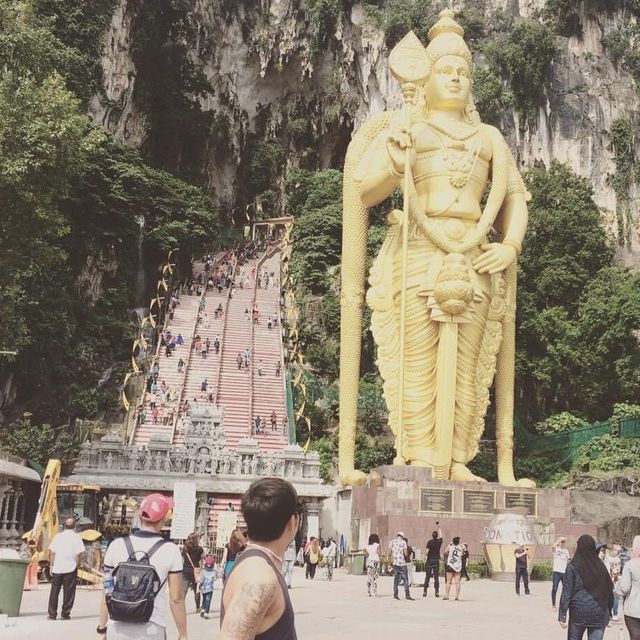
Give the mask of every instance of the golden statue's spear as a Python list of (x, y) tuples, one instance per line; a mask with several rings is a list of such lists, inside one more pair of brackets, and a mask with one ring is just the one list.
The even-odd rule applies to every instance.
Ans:
[[(405, 347), (408, 257), (409, 203), (412, 183), (411, 162), (411, 148), (407, 147), (405, 151), (403, 195), (403, 214), (401, 222), (402, 240), (402, 257), (401, 266), (399, 350), (398, 389), (398, 419), (396, 437), (396, 457), (393, 464), (403, 464), (407, 461), (404, 456), (404, 399)], [(414, 32), (410, 31), (393, 49), (389, 58), (389, 68), (400, 84), (403, 96), (407, 131), (410, 135), (412, 120), (412, 108), (415, 104), (417, 95), (417, 85), (424, 81), (428, 75), (429, 61), (424, 47)]]

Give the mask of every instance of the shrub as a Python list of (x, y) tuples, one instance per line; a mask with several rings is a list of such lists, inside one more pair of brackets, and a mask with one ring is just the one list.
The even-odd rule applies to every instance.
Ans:
[(573, 471), (604, 472), (628, 469), (638, 468), (640, 459), (640, 440), (632, 438), (621, 438), (607, 434), (593, 439), (581, 447), (573, 466)]
[(546, 435), (565, 432), (588, 427), (589, 423), (584, 419), (569, 412), (565, 411), (551, 416), (536, 425), (536, 431), (540, 434)]
[(539, 562), (534, 564), (531, 570), (530, 577), (531, 580), (547, 581), (551, 580), (553, 571), (551, 562)]
[(482, 578), (491, 578), (491, 573), (489, 567), (485, 560), (477, 562), (467, 562), (467, 572), (470, 574), (475, 574)]
[(624, 402), (620, 403), (615, 403), (613, 406), (613, 412), (611, 418), (612, 421), (615, 421), (626, 418), (631, 418), (640, 417), (640, 404), (636, 404)]

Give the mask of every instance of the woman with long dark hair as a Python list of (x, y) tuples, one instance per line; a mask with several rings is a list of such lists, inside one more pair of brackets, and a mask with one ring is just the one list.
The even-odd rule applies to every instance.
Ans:
[(305, 578), (309, 579), (314, 579), (317, 567), (320, 560), (320, 553), (321, 549), (319, 540), (312, 536), (308, 544), (305, 556), (306, 565)]
[(640, 535), (635, 535), (633, 542), (631, 556), (631, 560), (625, 563), (622, 572), (622, 576), (616, 585), (616, 594), (620, 597), (624, 599), (624, 615), (625, 623), (629, 632), (630, 640), (640, 640)]
[(377, 597), (377, 581), (379, 576), (380, 564), (380, 540), (378, 534), (371, 534), (368, 540), (368, 544), (364, 551), (366, 560), (367, 578), (367, 586), (368, 596)]
[(234, 565), (237, 557), (246, 547), (247, 541), (243, 533), (240, 529), (234, 529), (231, 534), (229, 541), (225, 546), (222, 559), (223, 573), (223, 580), (225, 582)]
[[(589, 535), (583, 535), (578, 539), (576, 553), (566, 569), (558, 619), (563, 628), (568, 628), (567, 640), (581, 640), (587, 630), (588, 640), (602, 640), (606, 628), (610, 620), (611, 609), (613, 605), (613, 585), (608, 570), (597, 554), (595, 540)], [(567, 626), (567, 611), (569, 615), (569, 622)]]
[(185, 598), (189, 588), (193, 589), (196, 607), (196, 611), (200, 613), (200, 595), (198, 586), (201, 570), (201, 561), (204, 554), (203, 548), (199, 546), (199, 537), (197, 533), (191, 533), (187, 538), (182, 552), (183, 558), (183, 587)]

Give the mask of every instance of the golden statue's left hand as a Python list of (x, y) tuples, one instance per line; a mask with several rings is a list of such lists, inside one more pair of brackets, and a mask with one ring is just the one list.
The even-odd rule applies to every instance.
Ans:
[(500, 243), (495, 242), (481, 245), (482, 252), (484, 253), (474, 260), (473, 266), (476, 271), (481, 274), (489, 273), (494, 274), (505, 270), (513, 263), (516, 258), (516, 251), (513, 247)]

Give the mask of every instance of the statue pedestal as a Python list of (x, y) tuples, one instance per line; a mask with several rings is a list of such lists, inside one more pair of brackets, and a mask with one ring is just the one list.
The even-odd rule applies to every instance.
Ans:
[(445, 547), (455, 535), (468, 545), (472, 561), (485, 557), (482, 545), (488, 535), (492, 543), (512, 545), (513, 540), (498, 540), (501, 534), (492, 533), (491, 524), (496, 513), (506, 510), (525, 515), (535, 534), (538, 544), (536, 561), (552, 558), (551, 546), (560, 534), (568, 538), (570, 549), (582, 533), (597, 534), (597, 527), (571, 522), (570, 490), (506, 487), (496, 483), (462, 482), (431, 480), (431, 469), (415, 467), (383, 466), (372, 470), (368, 486), (354, 487), (351, 494), (351, 549), (364, 548), (370, 533), (376, 533), (380, 536), (383, 552), (387, 549), (389, 541), (401, 530), (407, 536), (412, 547), (422, 553), (417, 557), (424, 557), (426, 543), (439, 522), (443, 532)]

